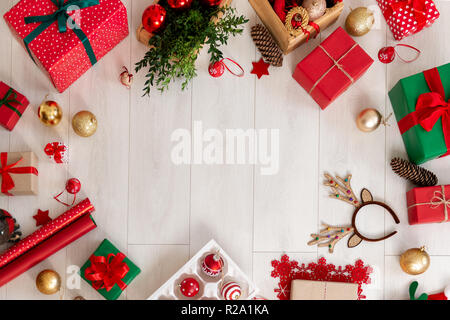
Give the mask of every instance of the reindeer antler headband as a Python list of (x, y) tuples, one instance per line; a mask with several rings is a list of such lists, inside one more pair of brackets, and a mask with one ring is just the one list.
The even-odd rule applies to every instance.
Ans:
[(353, 232), (353, 234), (349, 239), (347, 244), (349, 248), (355, 247), (363, 241), (375, 242), (384, 240), (396, 234), (397, 230), (383, 237), (374, 239), (366, 237), (359, 232), (356, 226), (356, 218), (359, 211), (364, 207), (370, 205), (375, 205), (380, 206), (387, 210), (393, 218), (397, 225), (401, 222), (393, 210), (385, 203), (373, 200), (373, 197), (369, 190), (364, 188), (361, 192), (361, 202), (358, 201), (351, 187), (351, 175), (349, 175), (344, 179), (338, 176), (335, 178), (326, 173), (324, 175), (326, 179), (323, 185), (330, 187), (332, 191), (330, 197), (347, 202), (356, 208), (353, 214), (351, 226), (331, 226), (326, 224), (322, 224), (326, 227), (320, 231), (319, 234), (311, 234), (313, 240), (309, 241), (307, 245), (318, 245), (318, 247), (322, 247), (327, 246), (332, 254), (336, 243), (348, 235)]

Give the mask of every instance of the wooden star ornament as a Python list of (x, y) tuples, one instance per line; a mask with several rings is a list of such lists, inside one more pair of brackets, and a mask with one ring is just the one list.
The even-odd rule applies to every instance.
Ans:
[(45, 211), (38, 209), (38, 213), (32, 217), (36, 220), (36, 226), (42, 226), (53, 220), (49, 217), (49, 210)]
[(264, 75), (269, 75), (269, 73), (268, 69), (270, 65), (271, 64), (267, 63), (262, 58), (257, 62), (252, 62), (253, 66), (253, 71), (252, 69), (251, 73), (257, 75), (258, 79), (259, 79)]

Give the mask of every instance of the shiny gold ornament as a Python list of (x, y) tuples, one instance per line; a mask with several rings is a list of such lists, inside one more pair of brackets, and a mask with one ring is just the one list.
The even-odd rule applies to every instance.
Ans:
[(362, 110), (357, 117), (356, 122), (358, 129), (364, 132), (371, 132), (377, 129), (382, 122), (383, 124), (383, 118), (379, 111), (373, 108), (368, 108), (363, 110)]
[(41, 293), (49, 295), (53, 294), (59, 291), (61, 287), (61, 279), (58, 273), (52, 270), (51, 270), (46, 269), (39, 273), (36, 279), (36, 284), (37, 288)]
[(324, 15), (327, 7), (326, 2), (326, 0), (304, 0), (302, 4), (302, 8), (303, 6), (307, 11), (309, 15), (309, 20), (313, 21), (319, 18)]
[(74, 116), (72, 120), (72, 127), (76, 134), (82, 137), (89, 137), (91, 136), (96, 132), (97, 128), (97, 120), (94, 114), (88, 111), (81, 111), (74, 115)]
[(345, 27), (348, 33), (353, 36), (362, 36), (366, 34), (370, 31), (373, 26), (375, 21), (373, 12), (368, 9), (369, 8), (364, 7), (360, 7), (351, 11), (347, 17), (345, 24)]
[(430, 258), (428, 254), (425, 250), (424, 245), (420, 248), (413, 248), (406, 251), (400, 256), (400, 265), (403, 271), (411, 275), (418, 275), (424, 273), (428, 268), (430, 264)]
[(61, 107), (54, 101), (45, 101), (39, 106), (38, 111), (39, 120), (47, 126), (55, 126), (60, 123), (61, 119), (62, 119), (63, 113)]

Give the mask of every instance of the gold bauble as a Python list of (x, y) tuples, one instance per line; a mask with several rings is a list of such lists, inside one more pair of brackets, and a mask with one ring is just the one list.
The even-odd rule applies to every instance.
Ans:
[(96, 132), (97, 128), (97, 120), (94, 114), (88, 111), (81, 111), (74, 115), (74, 116), (72, 120), (72, 127), (76, 134), (82, 137), (89, 137), (91, 136)]
[(364, 7), (360, 7), (351, 11), (347, 17), (345, 24), (345, 27), (348, 33), (353, 36), (362, 36), (366, 34), (370, 31), (373, 26), (375, 21), (373, 12), (368, 9), (369, 8)]
[(52, 270), (47, 269), (39, 273), (36, 279), (36, 284), (37, 288), (41, 293), (49, 295), (53, 294), (59, 291), (61, 287), (61, 279), (58, 273)]
[(411, 275), (418, 275), (424, 273), (428, 268), (430, 264), (430, 258), (428, 254), (425, 250), (425, 246), (420, 248), (413, 248), (406, 251), (400, 256), (400, 265), (403, 271)]
[(364, 132), (371, 132), (377, 129), (382, 122), (382, 116), (379, 112), (379, 111), (373, 108), (367, 108), (360, 112), (356, 120), (356, 124), (359, 130), (363, 131)]
[(61, 119), (62, 119), (63, 113), (61, 107), (54, 101), (45, 101), (39, 106), (38, 111), (39, 120), (47, 126), (55, 126), (60, 123)]

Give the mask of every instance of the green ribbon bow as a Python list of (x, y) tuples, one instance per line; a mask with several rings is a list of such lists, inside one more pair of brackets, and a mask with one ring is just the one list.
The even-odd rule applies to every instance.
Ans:
[(3, 98), (0, 99), (0, 109), (3, 105), (14, 111), (20, 118), (22, 115), (22, 113), (17, 109), (10, 104), (15, 103), (22, 105), (17, 99), (17, 93), (11, 88), (9, 88), (9, 89)]
[(37, 27), (24, 39), (25, 46), (31, 58), (35, 62), (33, 57), (29, 48), (29, 44), (51, 25), (57, 21), (59, 33), (65, 33), (67, 30), (67, 26), (68, 20), (74, 27), (72, 29), (84, 46), (91, 63), (93, 66), (97, 61), (97, 60), (91, 45), (87, 36), (69, 15), (67, 11), (73, 10), (74, 7), (78, 7), (78, 9), (82, 9), (97, 5), (99, 4), (99, 0), (66, 0), (51, 0), (58, 9), (53, 14), (47, 15), (25, 17), (25, 24), (36, 23), (42, 23)]
[(417, 281), (413, 281), (415, 282), (412, 282), (409, 288), (410, 301), (411, 300), (428, 300), (428, 296), (426, 293), (422, 293), (418, 298), (415, 298), (415, 294), (417, 290), (418, 286), (418, 282)]

